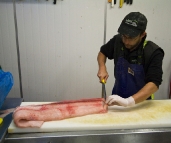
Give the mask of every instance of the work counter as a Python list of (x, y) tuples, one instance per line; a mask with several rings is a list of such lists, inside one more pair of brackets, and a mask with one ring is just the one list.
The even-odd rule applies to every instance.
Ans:
[[(2, 142), (7, 143), (20, 143), (18, 142), (27, 143), (58, 143), (56, 142), (63, 143), (107, 143), (111, 142), (122, 143), (151, 143), (158, 143), (156, 142), (165, 143), (171, 143), (171, 128), (170, 126), (166, 127), (157, 127), (152, 128), (152, 127), (147, 128), (125, 129), (112, 129), (106, 130), (108, 129), (102, 130), (81, 130), (75, 131), (77, 130), (69, 131), (61, 131), (51, 132), (47, 132), (19, 133), (7, 133), (7, 128), (3, 134), (3, 138)], [(6, 118), (8, 118), (8, 127), (12, 120), (12, 116), (10, 115)], [(11, 99), (11, 102), (14, 102), (14, 99)], [(22, 100), (20, 99), (19, 104), (20, 104)], [(13, 104), (8, 101), (8, 104)], [(7, 105), (7, 102), (3, 103)], [(168, 121), (171, 120), (171, 119), (168, 119)], [(7, 108), (2, 108), (5, 109)]]

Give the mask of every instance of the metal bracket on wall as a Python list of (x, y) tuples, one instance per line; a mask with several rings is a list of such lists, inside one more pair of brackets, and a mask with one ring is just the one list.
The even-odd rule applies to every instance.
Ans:
[[(54, 4), (58, 3), (57, 2), (57, 0), (54, 0), (53, 3)], [(23, 0), (19, 0), (21, 1)], [(49, 0), (45, 0), (47, 1)], [(40, 0), (38, 0), (38, 1), (39, 1)], [(62, 1), (63, 1), (64, 0), (62, 0)]]
[[(132, 5), (133, 1), (134, 0), (119, 0), (119, 6), (121, 9), (124, 3)], [(112, 9), (116, 3), (117, 0), (108, 0), (108, 3), (112, 3), (111, 4)]]
[[(56, 4), (57, 2), (57, 0), (54, 0), (53, 4)], [(64, 0), (60, 0), (62, 1)], [(48, 1), (49, 0), (47, 0), (47, 1)]]
[(16, 41), (17, 55), (18, 66), (19, 78), (20, 90), (20, 94), (21, 98), (23, 98), (23, 94), (22, 83), (22, 78), (21, 69), (21, 65), (20, 61), (21, 63), (20, 56), (20, 50), (19, 46), (18, 31), (17, 17), (16, 10), (16, 0), (13, 0), (13, 5), (14, 17), (15, 31)]
[(54, 0), (53, 4), (56, 4), (56, 1), (58, 0)]

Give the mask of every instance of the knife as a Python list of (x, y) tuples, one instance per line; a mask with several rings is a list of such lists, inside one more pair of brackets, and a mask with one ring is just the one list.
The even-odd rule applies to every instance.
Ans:
[(105, 80), (104, 79), (100, 82), (102, 82), (102, 99), (103, 97), (106, 101), (106, 93), (105, 84)]
[(112, 0), (111, 3), (111, 7), (114, 7), (114, 0)]
[(129, 4), (129, 0), (127, 0), (127, 4)]
[(122, 8), (124, 1), (125, 0), (120, 0), (119, 5), (120, 8)]
[(116, 0), (114, 0), (114, 4), (116, 4)]

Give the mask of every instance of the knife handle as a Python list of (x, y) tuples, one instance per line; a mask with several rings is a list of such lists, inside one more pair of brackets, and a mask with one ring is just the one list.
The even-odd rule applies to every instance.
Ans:
[(101, 81), (104, 85), (106, 83), (104, 79)]
[(114, 0), (114, 4), (116, 4), (116, 0)]
[(120, 2), (119, 7), (122, 8), (123, 4), (123, 0), (120, 0)]
[(3, 121), (3, 118), (0, 118), (0, 125)]
[(58, 0), (54, 0), (53, 4), (56, 4), (56, 1)]
[(111, 7), (114, 7), (114, 0), (112, 0), (111, 3)]
[(125, 3), (129, 4), (129, 0), (127, 0), (127, 2)]

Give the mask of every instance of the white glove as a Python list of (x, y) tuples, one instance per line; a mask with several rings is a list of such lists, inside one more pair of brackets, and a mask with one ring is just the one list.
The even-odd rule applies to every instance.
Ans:
[(127, 106), (131, 106), (135, 105), (135, 101), (133, 97), (131, 96), (127, 98), (123, 98), (117, 95), (112, 95), (108, 96), (106, 100), (106, 104), (110, 105), (108, 106), (113, 105), (119, 105), (127, 107)]

